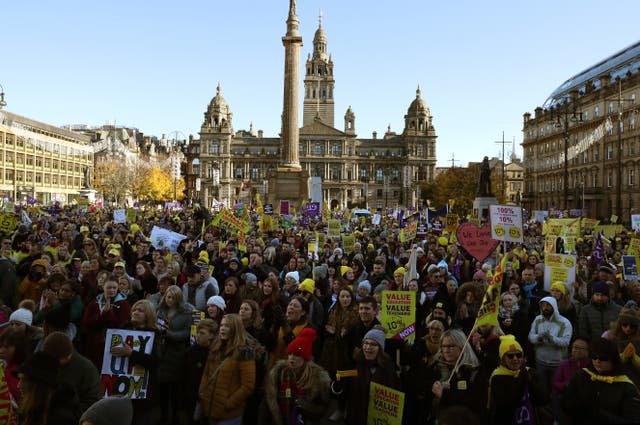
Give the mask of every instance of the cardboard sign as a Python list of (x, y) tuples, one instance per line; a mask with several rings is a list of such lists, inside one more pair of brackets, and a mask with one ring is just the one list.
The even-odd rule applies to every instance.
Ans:
[(623, 271), (623, 276), (625, 280), (633, 280), (638, 281), (637, 265), (637, 261), (635, 255), (627, 255), (622, 257)]
[(561, 281), (566, 284), (570, 284), (576, 281), (576, 267), (577, 261), (574, 255), (563, 254), (547, 253), (545, 257), (544, 289), (550, 292), (550, 286), (552, 282)]
[(119, 329), (107, 329), (103, 358), (103, 364), (101, 373), (102, 393), (106, 396), (124, 396), (134, 399), (144, 399), (147, 395), (150, 372), (140, 365), (131, 364), (128, 357), (120, 357), (112, 355), (110, 351), (112, 347), (127, 345), (134, 351), (143, 352), (151, 355), (155, 336), (154, 332)]
[(632, 230), (636, 232), (639, 231), (640, 231), (640, 214), (632, 214), (631, 217), (631, 222)]
[(512, 242), (523, 242), (522, 213), (522, 207), (497, 205), (490, 205), (491, 237), (496, 240)]
[(264, 207), (264, 214), (267, 215), (273, 215), (273, 205), (271, 204), (265, 204)]
[(132, 208), (127, 208), (126, 211), (126, 221), (131, 222), (135, 222), (137, 217), (137, 213), (136, 209)]
[(354, 250), (355, 243), (355, 239), (354, 235), (344, 235), (342, 238), (344, 252), (349, 254), (353, 252)]
[(416, 238), (418, 226), (418, 222), (414, 222), (401, 229), (400, 232), (400, 240), (402, 243), (409, 242)]
[(382, 291), (381, 323), (387, 331), (386, 334), (387, 339), (411, 340), (415, 340), (416, 320), (416, 293), (412, 291)]
[(456, 237), (461, 246), (473, 257), (477, 260), (482, 262), (494, 251), (501, 241), (499, 241), (491, 238), (491, 232), (490, 225), (486, 222), (482, 227), (478, 227), (476, 224), (470, 223), (463, 223), (456, 231)]
[(401, 425), (402, 421), (404, 401), (404, 393), (374, 382), (370, 382), (369, 395), (368, 417), (367, 424), (380, 425)]
[(18, 225), (18, 221), (14, 214), (10, 213), (5, 213), (0, 216), (0, 230), (6, 233), (9, 233), (15, 229)]

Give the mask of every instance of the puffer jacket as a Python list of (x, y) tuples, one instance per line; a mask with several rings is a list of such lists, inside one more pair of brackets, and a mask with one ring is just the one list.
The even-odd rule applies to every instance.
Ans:
[(199, 394), (204, 415), (208, 418), (219, 420), (236, 418), (243, 415), (247, 399), (251, 394), (255, 387), (256, 372), (255, 353), (253, 348), (246, 346), (233, 350), (233, 346), (225, 352), (224, 358), (215, 358), (210, 355), (207, 361), (203, 372), (199, 390)]
[(553, 308), (553, 312), (549, 320), (541, 314), (537, 316), (532, 323), (529, 334), (529, 341), (534, 344), (536, 360), (546, 365), (557, 366), (566, 358), (566, 350), (570, 343), (572, 335), (572, 325), (568, 319), (559, 314), (556, 299), (552, 297), (543, 297), (539, 303), (548, 302)]
[(606, 303), (602, 305), (598, 305), (591, 300), (590, 303), (583, 307), (580, 312), (577, 335), (590, 337), (588, 338), (593, 339), (600, 337), (610, 327), (610, 323), (617, 320), (621, 307), (610, 300)]

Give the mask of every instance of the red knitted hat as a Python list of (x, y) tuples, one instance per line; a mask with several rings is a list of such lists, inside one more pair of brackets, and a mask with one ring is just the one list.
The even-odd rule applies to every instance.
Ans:
[(287, 353), (290, 354), (292, 353), (301, 357), (306, 361), (311, 360), (312, 356), (312, 345), (316, 338), (316, 331), (312, 328), (308, 327), (303, 329), (296, 337), (287, 347)]

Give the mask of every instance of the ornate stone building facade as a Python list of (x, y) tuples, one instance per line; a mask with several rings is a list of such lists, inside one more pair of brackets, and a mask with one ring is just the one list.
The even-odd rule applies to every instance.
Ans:
[(640, 41), (618, 52), (567, 80), (551, 94), (542, 106), (535, 109), (533, 116), (529, 113), (524, 113), (523, 138), (523, 162), (525, 169), (525, 184), (522, 200), (523, 206), (530, 210), (557, 208), (565, 210), (584, 208), (586, 216), (601, 219), (609, 219), (613, 215), (619, 216), (619, 222), (630, 223), (630, 214), (637, 213), (640, 206), (640, 191), (638, 185), (638, 166), (640, 162), (640, 143), (638, 127), (638, 107), (635, 100), (640, 93)]
[[(312, 177), (321, 177), (323, 200), (334, 206), (356, 206), (376, 208), (424, 204), (420, 194), (420, 183), (433, 180), (436, 160), (436, 134), (430, 111), (423, 99), (419, 88), (405, 115), (404, 129), (399, 135), (389, 129), (380, 137), (374, 132), (371, 138), (359, 138), (356, 131), (356, 115), (350, 106), (345, 113), (342, 128), (336, 128), (334, 121), (334, 66), (332, 58), (327, 52), (327, 38), (320, 22), (313, 41), (313, 52), (306, 61), (304, 82), (303, 123), (299, 131), (299, 159), (301, 167)], [(277, 137), (265, 137), (261, 130), (256, 133), (253, 129), (234, 131), (231, 108), (223, 97), (220, 84), (207, 108), (199, 134), (199, 139), (191, 139), (186, 154), (188, 162), (186, 180), (188, 194), (191, 199), (198, 199), (209, 207), (218, 202), (231, 206), (236, 202), (253, 203), (256, 194), (265, 195), (269, 190), (267, 177), (271, 171), (277, 168), (281, 157), (281, 139)]]

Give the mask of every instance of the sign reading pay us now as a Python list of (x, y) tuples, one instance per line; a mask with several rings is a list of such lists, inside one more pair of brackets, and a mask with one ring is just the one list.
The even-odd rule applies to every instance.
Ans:
[(125, 396), (134, 399), (145, 399), (148, 393), (149, 371), (139, 365), (133, 365), (129, 357), (111, 355), (111, 348), (124, 345), (128, 346), (134, 351), (142, 352), (146, 354), (151, 354), (155, 335), (153, 332), (118, 329), (107, 329), (103, 358), (103, 362), (101, 374), (102, 392), (105, 396)]

